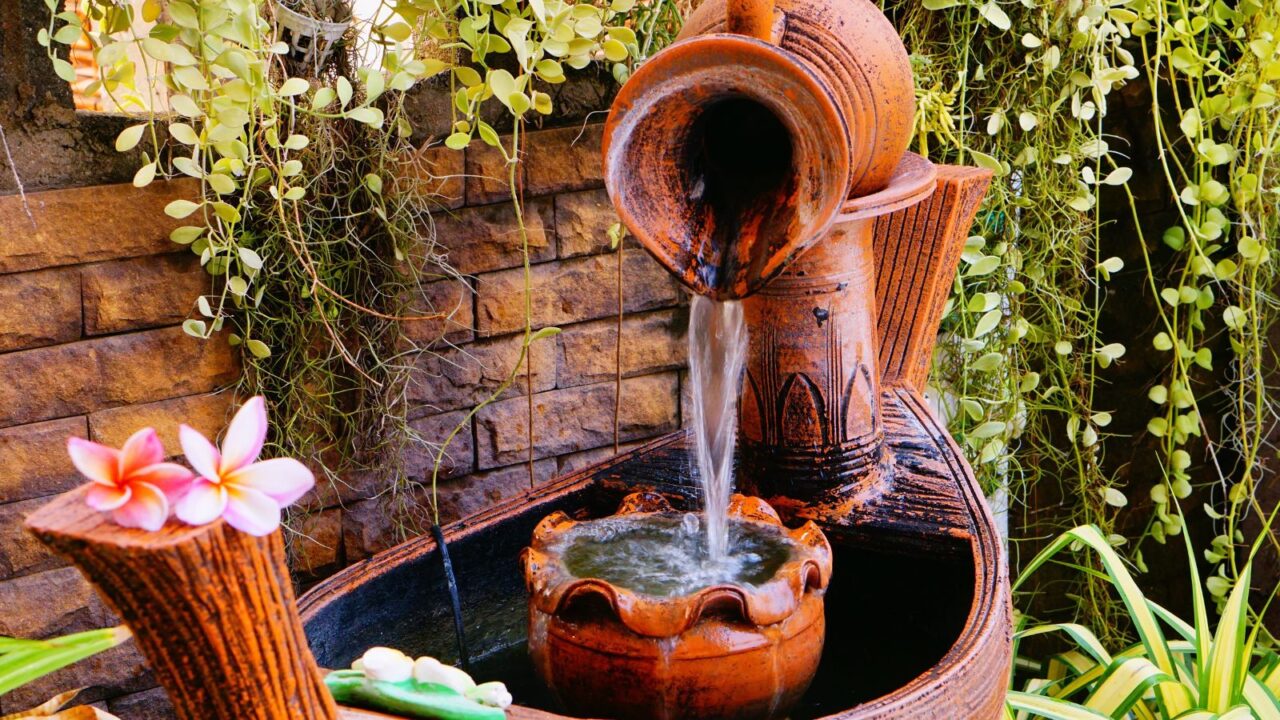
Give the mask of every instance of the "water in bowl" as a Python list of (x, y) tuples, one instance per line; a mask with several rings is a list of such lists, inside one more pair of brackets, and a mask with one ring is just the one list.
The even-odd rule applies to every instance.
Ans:
[(594, 578), (643, 594), (659, 597), (673, 597), (687, 595), (717, 584), (760, 585), (771, 579), (795, 551), (794, 543), (778, 528), (732, 520), (728, 523), (727, 553), (714, 558), (708, 550), (704, 521), (700, 515), (692, 513), (662, 513), (664, 514), (607, 518), (578, 525), (564, 536), (562, 556), (566, 569), (577, 578)]

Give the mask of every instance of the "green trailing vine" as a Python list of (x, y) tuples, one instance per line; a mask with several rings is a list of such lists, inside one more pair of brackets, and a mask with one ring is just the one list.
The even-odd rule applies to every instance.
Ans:
[[(1191, 495), (1192, 442), (1202, 443), (1226, 497), (1206, 510), (1222, 531), (1203, 552), (1218, 570), (1206, 585), (1221, 603), (1238, 577), (1239, 526), (1247, 513), (1265, 514), (1252, 497), (1264, 461), (1263, 442), (1274, 411), (1267, 398), (1264, 369), (1275, 365), (1264, 338), (1276, 315), (1271, 257), (1277, 231), (1280, 177), (1273, 162), (1280, 144), (1275, 88), (1280, 75), (1276, 3), (1133, 0), (1001, 3), (958, 0), (886, 2), (911, 51), (917, 77), (916, 147), (936, 160), (976, 164), (992, 169), (997, 176), (966, 250), (947, 313), (934, 374), (934, 389), (988, 492), (1009, 487), (1015, 501), (1054, 485), (1063, 507), (1028, 508), (1027, 514), (1055, 512), (1054, 523), (1092, 523), (1144, 569), (1143, 551), (1184, 529), (1170, 503)], [(1154, 348), (1168, 358), (1163, 381), (1151, 388), (1150, 432), (1162, 442), (1150, 462), (1152, 514), (1140, 536), (1123, 537), (1114, 530), (1135, 489), (1120, 486), (1106, 462), (1107, 447), (1130, 440), (1108, 432), (1113, 413), (1105, 389), (1129, 339), (1103, 336), (1099, 322), (1112, 277), (1126, 269), (1117, 247), (1105, 244), (1099, 189), (1110, 186), (1129, 199), (1143, 266), (1136, 269), (1159, 304)], [(1171, 229), (1143, 229), (1124, 146), (1108, 133), (1108, 99), (1118, 86), (1143, 81), (1152, 88), (1149, 121), (1171, 198), (1177, 198), (1181, 223)], [(1117, 608), (1099, 575), (1086, 572), (1073, 596), (1078, 611), (1104, 632), (1115, 632)], [(1207, 428), (1199, 404), (1217, 392), (1231, 399), (1227, 429)], [(1232, 356), (1215, 358), (1207, 341), (1227, 333)], [(1215, 364), (1231, 364), (1231, 379), (1225, 388), (1212, 383)], [(1044, 521), (1033, 516), (1014, 534), (1045, 535)], [(1173, 264), (1153, 258), (1157, 237), (1176, 254)]]
[[(460, 424), (444, 441), (419, 437), (407, 423), (406, 390), (416, 355), (431, 351), (432, 339), (408, 338), (405, 323), (445, 319), (451, 308), (423, 307), (422, 283), (456, 277), (433, 237), (421, 235), (433, 205), (423, 183), (403, 171), (414, 127), (404, 109), (404, 95), (421, 82), (445, 84), (453, 100), (449, 148), (462, 149), (475, 140), (500, 149), (514, 178), (523, 125), (554, 110), (548, 88), (594, 62), (606, 63), (617, 79), (625, 80), (635, 60), (664, 45), (678, 27), (679, 15), (670, 1), (633, 8), (631, 0), (616, 0), (606, 7), (553, 0), (413, 0), (382, 4), (368, 21), (356, 19), (328, 64), (297, 63), (272, 20), (276, 6), (263, 0), (147, 0), (138, 7), (105, 0), (88, 0), (77, 13), (58, 11), (56, 0), (47, 0), (51, 21), (40, 35), (57, 73), (70, 82), (74, 69), (54, 49), (86, 36), (100, 76), (88, 89), (138, 117), (115, 142), (119, 152), (143, 150), (134, 185), (189, 175), (201, 184), (197, 197), (172, 201), (164, 212), (186, 222), (171, 238), (191, 248), (211, 277), (209, 292), (195, 299), (183, 329), (197, 338), (224, 337), (245, 352), (244, 391), (269, 397), (279, 419), (272, 441), (278, 452), (310, 459), (337, 486), (362, 473), (374, 472), (402, 511), (415, 509), (401, 460), (406, 442), (425, 443), (436, 455), (431, 477), (432, 519), (439, 520), (434, 491), (441, 461)], [(501, 392), (518, 378), (532, 343), (557, 331), (532, 328), (526, 233), (514, 181), (512, 199), (525, 251), (526, 317), (521, 354)], [(515, 129), (504, 139), (484, 118), (489, 105), (502, 105)], [(165, 97), (171, 114), (152, 107), (155, 97)]]

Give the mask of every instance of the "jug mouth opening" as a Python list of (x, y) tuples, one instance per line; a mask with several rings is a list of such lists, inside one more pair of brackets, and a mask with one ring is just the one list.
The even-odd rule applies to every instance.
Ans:
[(618, 94), (605, 129), (605, 182), (619, 215), (644, 246), (696, 292), (721, 299), (740, 297), (760, 287), (801, 249), (820, 239), (838, 214), (850, 184), (849, 131), (828, 87), (804, 64), (785, 50), (755, 39), (732, 35), (708, 35), (678, 42), (640, 67)]

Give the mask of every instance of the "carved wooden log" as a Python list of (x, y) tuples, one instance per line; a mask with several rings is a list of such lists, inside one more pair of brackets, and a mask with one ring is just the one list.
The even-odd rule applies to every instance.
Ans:
[(79, 567), (133, 631), (139, 646), (171, 699), (179, 720), (337, 720), (338, 712), (308, 647), (297, 612), (280, 532), (259, 539), (235, 530), (221, 521), (202, 527), (185, 526), (172, 519), (162, 530), (152, 533), (120, 527), (85, 505), (83, 488), (64, 494), (32, 515), (26, 525), (36, 536)]

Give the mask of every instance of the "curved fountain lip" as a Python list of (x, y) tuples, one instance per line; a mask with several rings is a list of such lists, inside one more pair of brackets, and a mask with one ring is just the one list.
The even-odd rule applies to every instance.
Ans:
[[(709, 586), (691, 594), (663, 597), (644, 594), (595, 578), (578, 578), (569, 573), (556, 546), (559, 539), (581, 523), (558, 511), (544, 518), (535, 529), (532, 544), (523, 554), (525, 576), (534, 607), (551, 616), (557, 615), (575, 599), (594, 594), (606, 601), (624, 627), (638, 635), (649, 637), (673, 637), (693, 627), (708, 608), (736, 608), (754, 626), (774, 625), (794, 614), (808, 590), (825, 591), (832, 572), (832, 551), (827, 539), (812, 520), (793, 530), (787, 530), (774, 509), (761, 499), (735, 494), (729, 508), (729, 516), (740, 521), (778, 527), (795, 544), (794, 556), (783, 564), (769, 581), (759, 585), (723, 583)], [(668, 514), (675, 512), (665, 498), (651, 492), (629, 494), (615, 516)]]

